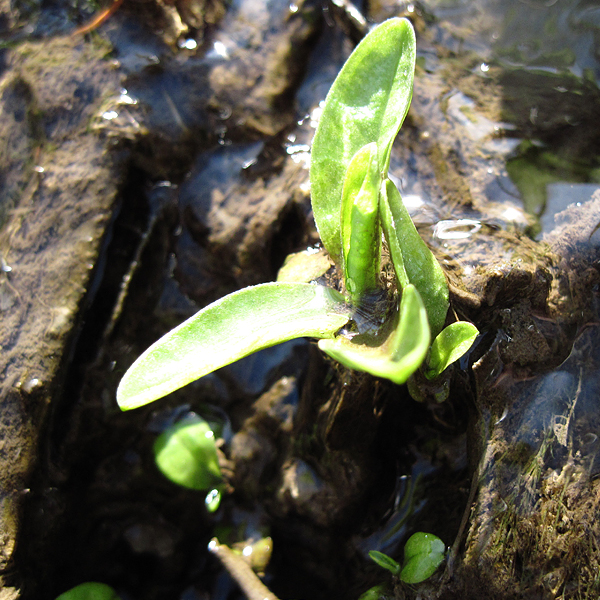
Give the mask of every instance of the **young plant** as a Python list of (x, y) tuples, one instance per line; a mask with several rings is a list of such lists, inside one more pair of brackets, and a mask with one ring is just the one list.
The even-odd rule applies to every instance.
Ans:
[(376, 551), (369, 551), (369, 557), (381, 567), (386, 569), (406, 583), (411, 584), (419, 583), (429, 578), (444, 560), (446, 548), (441, 539), (434, 535), (422, 532), (417, 532), (411, 536), (405, 544), (403, 565), (402, 566), (386, 554)]
[(183, 487), (190, 489), (209, 492), (205, 500), (206, 507), (211, 513), (218, 508), (220, 501), (220, 485), (223, 481), (219, 465), (214, 433), (207, 422), (198, 416), (193, 416), (182, 420), (166, 429), (157, 439), (154, 445), (155, 462), (161, 473), (171, 481)]
[(95, 582), (85, 582), (65, 592), (55, 599), (58, 600), (121, 600), (114, 589), (106, 584)]
[[(208, 373), (266, 347), (298, 337), (319, 338), (319, 347), (342, 364), (402, 384), (425, 362), (424, 376), (434, 378), (469, 349), (479, 331), (470, 323), (454, 323), (443, 330), (449, 305), (447, 284), (442, 269), (417, 232), (397, 190), (387, 175), (392, 145), (411, 103), (416, 51), (415, 33), (408, 19), (393, 18), (373, 29), (353, 51), (328, 93), (313, 143), (310, 174), (313, 212), (322, 243), (342, 274), (342, 293), (328, 287), (299, 280), (262, 284), (241, 290), (212, 303), (158, 341), (139, 357), (122, 379), (116, 395), (120, 408), (127, 410), (149, 403)], [(396, 276), (397, 294), (385, 289), (381, 280), (382, 232)], [(381, 311), (373, 298), (398, 298), (392, 311)], [(372, 327), (361, 327), (363, 320)]]

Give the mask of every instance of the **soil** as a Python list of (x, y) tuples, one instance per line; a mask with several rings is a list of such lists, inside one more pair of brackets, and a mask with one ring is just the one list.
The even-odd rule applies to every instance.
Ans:
[[(275, 549), (264, 579), (279, 598), (357, 598), (369, 587), (386, 581), (390, 598), (482, 598), (567, 598), (598, 598), (600, 557), (596, 455), (598, 445), (597, 378), (600, 192), (567, 209), (568, 197), (555, 206), (547, 182), (597, 182), (598, 65), (580, 3), (544, 5), (544, 42), (519, 26), (522, 3), (485, 1), (458, 6), (372, 3), (367, 14), (375, 22), (397, 13), (411, 17), (418, 32), (419, 59), (412, 108), (394, 148), (391, 168), (417, 225), (449, 275), (453, 315), (473, 321), (482, 333), (470, 355), (446, 373), (447, 401), (435, 402), (439, 388), (422, 387), (423, 403), (414, 402), (406, 388), (346, 370), (325, 359), (310, 341), (300, 340), (269, 349), (204, 378), (150, 407), (122, 414), (113, 399), (121, 374), (152, 341), (207, 303), (244, 286), (274, 279), (287, 254), (318, 243), (311, 215), (307, 166), (318, 105), (362, 30), (352, 14), (313, 2), (124, 2), (95, 30), (82, 34), (98, 7), (57, 2), (0, 4), (2, 45), (0, 81), (0, 320), (2, 421), (0, 425), (0, 598), (50, 600), (84, 580), (110, 583), (123, 599), (234, 599), (241, 594), (206, 548), (214, 534), (228, 544), (271, 535)], [(192, 411), (205, 417), (220, 435), (231, 488), (216, 515), (206, 512), (203, 494), (179, 488), (162, 477), (153, 463), (152, 444), (160, 431)], [(423, 584), (410, 587), (391, 579), (367, 557), (372, 548), (401, 559), (403, 543), (414, 530), (435, 533), (451, 548), (445, 567)], [(577, 52), (572, 58), (548, 32), (559, 22)], [(542, 231), (538, 216), (557, 212), (553, 227)]]

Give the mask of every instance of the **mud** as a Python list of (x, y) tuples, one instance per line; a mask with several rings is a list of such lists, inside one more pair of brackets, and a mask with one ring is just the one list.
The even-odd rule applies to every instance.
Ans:
[[(157, 337), (207, 303), (245, 285), (272, 280), (287, 254), (318, 242), (310, 211), (307, 166), (316, 110), (362, 27), (339, 8), (322, 10), (316, 3), (124, 3), (99, 29), (84, 37), (74, 33), (94, 12), (90, 5), (1, 5), (7, 46), (2, 50), (0, 184), (2, 399), (2, 595), (49, 600), (82, 581), (105, 581), (124, 598), (238, 598), (240, 594), (205, 548), (213, 534), (229, 543), (271, 534), (275, 548), (265, 581), (280, 598), (353, 598), (387, 578), (366, 556), (374, 548), (401, 559), (402, 544), (413, 531), (431, 531), (452, 547), (445, 569), (415, 589), (390, 580), (390, 598), (480, 598), (483, 587), (492, 598), (595, 598), (598, 594), (597, 468), (596, 384), (599, 196), (546, 220), (543, 233), (536, 218), (548, 207), (547, 181), (593, 184), (596, 180), (597, 68), (579, 3), (544, 9), (548, 24), (564, 13), (577, 53), (564, 53), (550, 34), (540, 46), (512, 46), (521, 2), (505, 14), (492, 0), (453, 7), (373, 3), (369, 15), (376, 21), (400, 12), (414, 20), (419, 38), (419, 61), (412, 108), (394, 149), (392, 169), (415, 220), (448, 274), (454, 313), (475, 322), (483, 333), (469, 358), (447, 373), (448, 401), (416, 403), (404, 388), (344, 370), (326, 360), (309, 341), (298, 341), (265, 351), (200, 380), (154, 406), (123, 415), (113, 397), (123, 371)], [(161, 429), (191, 411), (207, 417), (220, 437), (231, 490), (216, 516), (206, 513), (203, 495), (177, 488), (162, 477), (152, 462), (152, 443)], [(538, 173), (530, 206), (522, 183)], [(544, 148), (545, 160), (532, 159), (531, 148)], [(540, 66), (555, 69), (550, 76), (530, 71)], [(578, 160), (559, 168), (570, 154)]]

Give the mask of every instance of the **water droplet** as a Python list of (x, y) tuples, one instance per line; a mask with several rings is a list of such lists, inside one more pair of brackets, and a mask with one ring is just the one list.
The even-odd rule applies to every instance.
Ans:
[(443, 220), (438, 222), (434, 228), (434, 236), (442, 240), (451, 240), (466, 239), (478, 232), (481, 228), (481, 222), (473, 219), (459, 219), (455, 220)]

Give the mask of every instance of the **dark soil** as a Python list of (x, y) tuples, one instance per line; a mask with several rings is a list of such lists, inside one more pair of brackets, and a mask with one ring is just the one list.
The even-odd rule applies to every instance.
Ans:
[[(325, 359), (311, 342), (302, 340), (264, 351), (210, 375), (146, 409), (121, 414), (114, 395), (122, 373), (151, 342), (201, 307), (231, 291), (274, 278), (286, 255), (318, 242), (310, 210), (307, 164), (315, 111), (360, 32), (352, 18), (314, 2), (167, 3), (126, 1), (96, 31), (83, 35), (76, 30), (94, 17), (97, 6), (57, 2), (1, 4), (0, 155), (0, 374), (0, 473), (0, 598), (50, 599), (83, 581), (105, 581), (125, 599), (234, 599), (241, 594), (206, 549), (211, 536), (230, 543), (271, 534), (275, 549), (264, 580), (280, 598), (354, 599), (371, 586), (388, 580), (393, 598), (516, 598), (598, 598), (600, 555), (596, 454), (598, 446), (598, 233), (600, 194), (559, 214), (552, 231), (541, 232), (537, 216), (553, 203), (545, 184), (556, 181), (591, 184), (597, 181), (597, 66), (578, 2), (541, 9), (548, 23), (563, 22), (579, 55), (564, 66), (548, 25), (542, 44), (514, 45), (510, 29), (535, 36), (517, 26), (522, 3), (483, 1), (453, 10), (372, 2), (369, 15), (375, 22), (399, 12), (413, 18), (419, 37), (419, 61), (412, 108), (394, 149), (392, 169), (417, 224), (445, 268), (451, 288), (452, 314), (473, 321), (482, 333), (469, 357), (447, 373), (448, 401), (427, 400), (438, 390), (421, 387), (425, 402), (416, 403), (405, 388), (347, 371)], [(160, 430), (191, 411), (206, 417), (220, 435), (231, 491), (216, 514), (207, 513), (202, 493), (180, 489), (162, 477), (153, 463), (152, 445)], [(435, 533), (451, 548), (446, 566), (425, 583), (410, 587), (391, 579), (366, 557), (372, 548), (401, 559), (403, 543), (414, 530)], [(522, 75), (552, 65), (552, 77)], [(577, 160), (565, 169), (565, 139)], [(537, 198), (531, 215), (520, 207)], [(583, 78), (574, 66), (591, 65)]]

